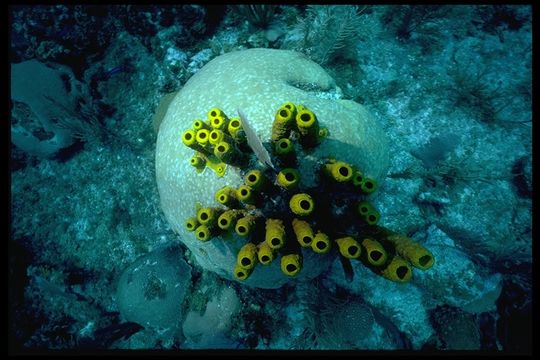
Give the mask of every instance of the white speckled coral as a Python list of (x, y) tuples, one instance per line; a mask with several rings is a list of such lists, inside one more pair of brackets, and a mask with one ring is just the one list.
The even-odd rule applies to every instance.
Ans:
[[(207, 112), (213, 107), (221, 108), (229, 117), (237, 116), (236, 109), (242, 109), (260, 138), (265, 141), (270, 138), (272, 123), (275, 112), (282, 104), (288, 101), (305, 105), (316, 114), (321, 125), (330, 129), (330, 136), (310, 155), (313, 159), (331, 155), (357, 166), (367, 175), (382, 182), (389, 163), (386, 136), (371, 115), (360, 105), (352, 101), (338, 99), (339, 90), (334, 81), (320, 66), (299, 53), (290, 51), (267, 49), (251, 49), (226, 54), (213, 59), (189, 80), (172, 101), (160, 127), (156, 147), (156, 177), (163, 210), (173, 230), (180, 235), (180, 240), (192, 251), (200, 266), (231, 280), (237, 252), (246, 240), (235, 235), (229, 240), (218, 237), (206, 242), (199, 241), (184, 226), (186, 219), (195, 215), (195, 203), (199, 202), (207, 206), (216, 206), (214, 199), (215, 191), (225, 185), (238, 186), (243, 182), (238, 171), (229, 166), (225, 176), (220, 178), (213, 172), (208, 170), (198, 174), (188, 162), (194, 151), (182, 144), (181, 135), (185, 129), (191, 128), (193, 120), (199, 118), (206, 119)], [(280, 272), (278, 257), (270, 266), (259, 265), (244, 283), (251, 286), (275, 289), (292, 280)], [(313, 278), (325, 270), (335, 257), (334, 253), (320, 255), (304, 249), (303, 269), (293, 281)], [(313, 161), (305, 161), (299, 168), (302, 174), (302, 181), (307, 180), (307, 185), (314, 177)]]

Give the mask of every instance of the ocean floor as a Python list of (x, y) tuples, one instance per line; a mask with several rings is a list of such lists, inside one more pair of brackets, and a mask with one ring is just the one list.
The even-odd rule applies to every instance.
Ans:
[[(312, 350), (411, 350), (415, 351), (462, 350), (531, 354), (532, 346), (532, 7), (507, 5), (270, 6), (266, 5), (209, 6), (189, 5), (159, 6), (20, 5), (10, 7), (11, 98), (9, 288), (10, 352), (23, 352), (163, 349)], [(163, 212), (156, 177), (156, 142), (165, 108), (163, 98), (178, 91), (211, 60), (224, 54), (252, 48), (292, 50), (319, 64), (336, 82), (333, 93), (306, 89), (319, 98), (354, 100), (372, 114), (388, 139), (389, 165), (372, 202), (381, 215), (380, 224), (404, 234), (430, 251), (436, 262), (430, 270), (415, 270), (410, 283), (391, 282), (357, 261), (340, 261), (337, 254), (326, 270), (311, 280), (292, 281), (276, 289), (256, 288), (208, 270), (175, 232)], [(208, 83), (206, 91), (239, 91)]]

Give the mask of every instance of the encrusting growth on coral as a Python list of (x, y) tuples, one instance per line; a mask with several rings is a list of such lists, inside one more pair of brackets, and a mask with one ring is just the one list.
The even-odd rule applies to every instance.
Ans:
[(254, 158), (252, 149), (247, 143), (241, 118), (228, 118), (220, 108), (212, 108), (208, 113), (208, 121), (197, 119), (193, 122), (193, 128), (185, 131), (181, 137), (183, 143), (197, 152), (189, 161), (199, 173), (208, 165), (221, 177), (224, 173), (227, 165), (238, 167), (242, 172), (245, 183), (236, 188), (224, 186), (215, 193), (215, 200), (222, 207), (201, 207), (195, 216), (186, 220), (185, 226), (200, 241), (208, 241), (227, 232), (236, 234), (246, 241), (238, 253), (233, 273), (237, 280), (246, 280), (257, 266), (267, 266), (279, 257), (281, 272), (292, 278), (302, 271), (302, 251), (312, 251), (319, 254), (333, 254), (343, 257), (343, 261), (360, 261), (372, 271), (392, 281), (400, 283), (408, 282), (412, 277), (414, 267), (425, 271), (435, 264), (433, 255), (421, 245), (413, 240), (379, 225), (380, 213), (367, 198), (377, 189), (377, 181), (365, 175), (363, 171), (343, 161), (329, 157), (319, 160), (316, 185), (309, 187), (302, 183), (302, 174), (298, 169), (299, 154), (303, 151), (309, 151), (320, 144), (328, 134), (328, 129), (321, 128), (315, 113), (303, 105), (287, 102), (277, 110), (272, 127), (271, 141), (267, 143), (275, 168), (261, 167)]

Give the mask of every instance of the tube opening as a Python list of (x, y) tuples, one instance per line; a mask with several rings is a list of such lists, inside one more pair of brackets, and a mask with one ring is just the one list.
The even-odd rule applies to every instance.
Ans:
[(404, 279), (408, 273), (409, 271), (409, 269), (405, 266), (400, 266), (396, 271), (396, 275), (397, 275), (399, 279)]
[(370, 252), (370, 258), (375, 262), (379, 260), (383, 255), (380, 251), (376, 250)]
[(302, 239), (305, 244), (310, 244), (313, 239), (309, 236), (304, 236)]
[(244, 256), (241, 260), (241, 264), (245, 267), (249, 266), (250, 264), (251, 266), (251, 260), (249, 258), (245, 257)]
[(224, 226), (228, 225), (228, 220), (225, 219), (221, 219), (220, 221), (220, 225)]
[(309, 122), (311, 119), (312, 118), (310, 114), (306, 113), (303, 113), (302, 115), (301, 113), (300, 120), (304, 122)]
[(238, 232), (244, 234), (242, 233), (246, 233), (247, 229), (243, 226), (239, 226), (238, 228)]
[(286, 266), (286, 270), (290, 273), (296, 272), (297, 268), (295, 265), (291, 264), (287, 264)]
[(423, 255), (425, 256), (420, 257), (419, 262), (420, 265), (425, 266), (431, 261), (431, 256), (427, 255)]
[(292, 172), (286, 172), (285, 175), (285, 179), (290, 182), (294, 181), (296, 177), (294, 175)]
[(280, 239), (276, 238), (272, 238), (271, 240), (271, 244), (275, 246), (281, 245), (279, 244), (281, 243)]
[(311, 203), (309, 201), (305, 200), (301, 200), (299, 206), (300, 204), (300, 207), (304, 210), (309, 210), (311, 207)]
[(263, 255), (261, 258), (261, 262), (266, 262), (270, 261), (270, 257), (266, 255)]
[(339, 171), (340, 175), (344, 176), (345, 177), (349, 175), (349, 169), (346, 167), (343, 166), (339, 168)]
[(359, 249), (357, 246), (350, 246), (347, 251), (348, 251), (349, 255), (353, 256), (357, 254)]
[(316, 247), (320, 250), (324, 250), (327, 246), (326, 242), (320, 241), (316, 243)]

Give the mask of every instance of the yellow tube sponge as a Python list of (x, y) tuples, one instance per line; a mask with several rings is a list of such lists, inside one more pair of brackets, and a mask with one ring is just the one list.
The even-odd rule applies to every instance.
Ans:
[(224, 230), (227, 230), (234, 226), (235, 221), (244, 214), (244, 210), (229, 209), (222, 213), (219, 217), (217, 223), (220, 228)]
[(257, 256), (257, 246), (252, 243), (246, 243), (240, 250), (237, 257), (237, 265), (245, 269), (249, 270), (255, 267), (258, 261)]
[(209, 141), (211, 145), (215, 146), (221, 142), (223, 141), (229, 143), (229, 144), (233, 144), (234, 142), (233, 138), (228, 135), (223, 131), (218, 129), (213, 129), (209, 134)]
[(297, 110), (296, 120), (296, 124), (300, 134), (300, 143), (305, 147), (312, 147), (317, 145), (320, 143), (321, 139), (319, 135), (319, 124), (317, 119), (314, 113), (310, 110), (304, 107), (299, 106)]
[(300, 193), (292, 196), (289, 202), (290, 209), (296, 214), (301, 216), (305, 216), (309, 215), (313, 212), (315, 205), (313, 200), (310, 195), (304, 193)]
[(240, 185), (236, 191), (236, 198), (246, 204), (254, 204), (255, 202), (255, 196), (252, 191), (252, 190), (249, 186), (245, 185)]
[(229, 186), (225, 186), (215, 192), (215, 200), (221, 204), (226, 206), (229, 207), (234, 207), (239, 204), (238, 203), (238, 199), (236, 197), (236, 189), (233, 188)]
[(206, 166), (206, 159), (201, 153), (197, 152), (190, 160), (190, 164), (199, 172), (203, 171)]
[(412, 277), (412, 269), (409, 263), (404, 259), (399, 256), (394, 256), (385, 269), (381, 271), (381, 275), (386, 278), (390, 280), (395, 282), (404, 283), (410, 281)]
[(246, 185), (248, 185), (251, 189), (259, 191), (263, 189), (268, 183), (267, 179), (266, 178), (262, 173), (260, 170), (254, 169), (248, 172), (244, 177), (244, 181)]
[(255, 225), (256, 217), (252, 215), (246, 215), (238, 220), (235, 226), (235, 230), (238, 235), (243, 236), (247, 236), (253, 229)]
[(199, 223), (196, 217), (190, 217), (190, 218), (186, 220), (185, 226), (188, 231), (196, 231), (194, 230), (198, 227)]
[(328, 253), (330, 251), (331, 245), (329, 237), (325, 234), (319, 231), (318, 231), (313, 240), (311, 244), (311, 247), (314, 252), (322, 254)]
[(356, 259), (360, 257), (361, 253), (361, 247), (359, 243), (351, 236), (340, 238), (335, 240), (338, 246), (341, 255), (347, 258), (352, 259)]
[(231, 118), (228, 124), (227, 130), (230, 136), (237, 141), (241, 140), (242, 137), (240, 136), (239, 132), (242, 128), (241, 118), (237, 117), (233, 117), (235, 118)]
[(220, 141), (214, 148), (214, 155), (224, 162), (228, 164), (233, 164), (237, 163), (241, 160), (240, 158), (240, 154), (234, 145), (228, 143), (224, 141)]
[(196, 119), (193, 123), (193, 128), (195, 131), (195, 132), (201, 129), (203, 129), (212, 130), (211, 126), (203, 121), (204, 120)]
[(301, 271), (302, 267), (302, 259), (301, 255), (292, 253), (294, 254), (289, 254), (281, 256), (281, 269), (284, 274), (288, 276), (293, 277), (297, 275)]
[(266, 226), (265, 241), (272, 249), (276, 250), (282, 248), (285, 244), (286, 240), (285, 233), (285, 228), (282, 220), (278, 219), (266, 219)]
[(275, 147), (274, 145), (275, 152), (277, 155), (282, 156), (288, 155), (292, 153), (294, 154), (294, 146), (291, 140), (287, 138), (282, 138), (276, 142)]
[(368, 262), (372, 265), (376, 266), (380, 266), (384, 264), (387, 260), (388, 255), (386, 251), (381, 244), (377, 241), (373, 239), (369, 238), (363, 238), (362, 245), (365, 249), (365, 257)]
[(265, 240), (258, 245), (257, 255), (258, 259), (261, 264), (266, 265), (270, 264), (274, 259), (275, 257), (275, 253), (274, 251)]
[(369, 202), (365, 201), (362, 201), (358, 203), (357, 208), (358, 212), (360, 216), (366, 223), (370, 225), (376, 225), (380, 218), (380, 214)]
[(237, 264), (234, 269), (233, 272), (235, 278), (242, 281), (242, 280), (246, 280), (251, 274), (252, 270), (245, 269), (241, 267)]
[(274, 143), (280, 139), (288, 137), (292, 128), (294, 124), (296, 113), (296, 109), (295, 105), (289, 102), (281, 106), (276, 113), (274, 121), (272, 125), (272, 130), (271, 139)]
[(362, 192), (366, 193), (367, 194), (373, 193), (377, 188), (377, 182), (373, 179), (366, 177), (362, 180), (361, 187)]
[(209, 226), (209, 227), (215, 225), (219, 216), (223, 211), (222, 209), (216, 208), (206, 207), (208, 208), (202, 208), (198, 210), (197, 215), (197, 219), (201, 224)]
[(196, 139), (197, 143), (204, 147), (208, 147), (210, 145), (209, 142), (209, 137), (210, 131), (206, 129), (201, 129), (196, 132)]
[(312, 243), (314, 236), (313, 231), (311, 227), (308, 222), (294, 218), (292, 221), (292, 226), (298, 242), (302, 247), (310, 247)]
[(210, 228), (206, 225), (201, 225), (196, 228), (195, 233), (197, 239), (204, 242), (204, 241), (208, 241), (212, 236), (212, 233)]
[(183, 132), (182, 136), (182, 140), (183, 144), (187, 146), (196, 151), (198, 151), (205, 154), (211, 154), (211, 151), (203, 146), (197, 142), (196, 137), (196, 132), (190, 129)]
[(336, 181), (341, 183), (349, 181), (353, 175), (353, 171), (351, 165), (341, 161), (332, 161), (325, 164), (323, 169), (326, 174), (332, 179)]
[(410, 238), (406, 236), (397, 234), (393, 234), (386, 237), (386, 239), (393, 244), (395, 248), (397, 253), (402, 257), (410, 262), (414, 266), (422, 270), (426, 270), (433, 266), (434, 262), (434, 258), (431, 252), (425, 248), (417, 242)]
[(362, 181), (364, 180), (364, 176), (362, 172), (359, 170), (355, 170), (352, 177), (352, 183), (354, 188), (361, 190)]
[(296, 189), (300, 180), (300, 175), (299, 171), (293, 168), (284, 168), (278, 173), (277, 178), (277, 184), (283, 188), (287, 190), (291, 190)]

